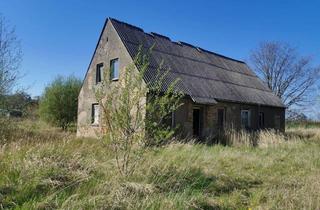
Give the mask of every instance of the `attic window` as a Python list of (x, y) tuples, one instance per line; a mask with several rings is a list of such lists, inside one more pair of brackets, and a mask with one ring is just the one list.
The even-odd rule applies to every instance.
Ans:
[(119, 59), (117, 58), (110, 61), (110, 80), (111, 80), (115, 81), (119, 79)]
[(201, 53), (202, 52), (201, 48), (197, 47), (196, 49)]
[(98, 65), (97, 63), (96, 70), (96, 84), (100, 83), (102, 81), (103, 75), (103, 63), (99, 63)]

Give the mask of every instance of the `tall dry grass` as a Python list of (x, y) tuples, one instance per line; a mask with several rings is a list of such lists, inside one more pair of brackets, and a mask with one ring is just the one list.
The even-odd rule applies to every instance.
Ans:
[[(320, 187), (320, 141), (317, 135), (318, 130), (290, 130), (285, 134), (279, 134), (272, 132), (262, 132), (257, 135), (259, 139), (258, 146), (252, 148), (249, 133), (242, 133), (243, 138), (239, 140), (239, 134), (233, 133), (234, 146), (224, 146), (220, 145), (208, 146), (203, 144), (175, 143), (159, 148), (147, 150), (142, 161), (137, 166), (134, 174), (124, 178), (119, 176), (116, 168), (116, 162), (113, 158), (112, 152), (97, 139), (77, 139), (41, 124), (33, 125), (18, 125), (20, 138), (7, 142), (5, 148), (0, 151), (0, 208), (17, 209), (249, 209), (320, 209), (319, 197)], [(52, 139), (42, 136), (51, 132)]]
[(303, 129), (294, 129), (294, 131), (290, 131), (286, 133), (278, 132), (274, 130), (264, 130), (251, 132), (243, 130), (238, 131), (233, 129), (227, 129), (220, 137), (222, 142), (225, 142), (226, 145), (238, 147), (244, 146), (247, 147), (257, 147), (261, 148), (272, 147), (276, 147), (282, 144), (286, 143), (286, 144), (295, 142), (300, 140), (304, 138), (310, 138), (310, 136), (317, 138), (320, 137), (320, 129), (309, 130)]

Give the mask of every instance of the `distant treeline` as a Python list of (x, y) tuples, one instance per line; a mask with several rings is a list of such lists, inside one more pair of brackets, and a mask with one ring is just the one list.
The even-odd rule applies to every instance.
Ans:
[(319, 121), (309, 120), (297, 120), (291, 121), (293, 120), (288, 120), (286, 123), (286, 127), (289, 128), (294, 128), (298, 127), (307, 128), (320, 128), (320, 123)]

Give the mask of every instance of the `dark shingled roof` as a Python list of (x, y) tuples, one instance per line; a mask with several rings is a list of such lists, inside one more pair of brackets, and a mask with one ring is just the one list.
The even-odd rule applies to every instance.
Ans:
[(151, 55), (150, 62), (150, 70), (146, 76), (146, 80), (152, 80), (159, 65), (163, 61), (165, 67), (170, 69), (169, 73), (166, 80), (168, 84), (178, 78), (182, 79), (177, 88), (187, 95), (191, 97), (194, 102), (202, 104), (214, 104), (218, 101), (225, 101), (272, 106), (279, 107), (284, 107), (284, 105), (278, 97), (253, 73), (245, 63), (192, 45), (184, 42), (173, 42), (168, 37), (155, 33), (146, 33), (140, 28), (117, 20), (112, 18), (109, 18), (124, 44), (133, 59), (138, 52), (140, 45), (147, 49), (154, 45)]

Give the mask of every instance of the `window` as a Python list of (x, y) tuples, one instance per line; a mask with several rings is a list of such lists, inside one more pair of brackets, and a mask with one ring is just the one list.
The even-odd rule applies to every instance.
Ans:
[(99, 123), (99, 114), (100, 116), (99, 109), (99, 104), (95, 103), (96, 104), (92, 104), (92, 120), (91, 120), (93, 125), (98, 125)]
[(96, 70), (96, 84), (100, 83), (102, 81), (103, 77), (103, 63), (101, 63), (97, 65)]
[(259, 128), (264, 128), (265, 124), (265, 123), (264, 120), (265, 122), (264, 116), (264, 112), (259, 112)]
[(223, 109), (218, 109), (218, 126), (219, 128), (223, 128), (224, 126), (225, 110)]
[(241, 110), (241, 127), (244, 129), (249, 129), (251, 125), (251, 115), (250, 110)]
[(117, 58), (110, 61), (110, 79), (113, 80), (118, 80), (119, 78), (119, 59)]

